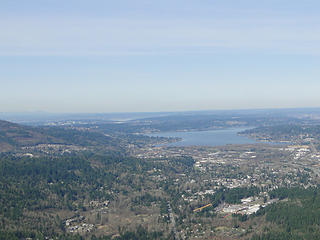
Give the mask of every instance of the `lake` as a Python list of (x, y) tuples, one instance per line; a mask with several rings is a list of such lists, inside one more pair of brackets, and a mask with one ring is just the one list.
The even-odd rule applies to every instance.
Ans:
[(148, 134), (148, 136), (171, 137), (177, 137), (182, 139), (182, 141), (166, 144), (166, 146), (220, 146), (230, 144), (251, 144), (258, 143), (256, 140), (243, 136), (238, 135), (238, 133), (249, 128), (233, 128), (231, 129), (216, 130), (204, 131), (200, 131), (178, 132), (163, 132)]

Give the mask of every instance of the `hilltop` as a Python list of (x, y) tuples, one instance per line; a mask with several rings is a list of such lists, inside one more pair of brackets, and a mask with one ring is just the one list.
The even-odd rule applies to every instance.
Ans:
[(107, 145), (116, 147), (117, 146), (116, 142), (112, 140), (112, 138), (105, 135), (101, 133), (84, 130), (81, 131), (76, 129), (57, 127), (32, 127), (18, 124), (6, 121), (0, 120), (0, 152), (5, 152), (13, 150), (19, 148), (27, 146), (32, 146), (42, 144), (64, 144), (69, 145), (88, 146)]
[(40, 132), (38, 129), (32, 127), (26, 126), (21, 125), (6, 121), (0, 120), (0, 152), (9, 151), (14, 149), (17, 147), (34, 145), (42, 143), (63, 143), (62, 140)]

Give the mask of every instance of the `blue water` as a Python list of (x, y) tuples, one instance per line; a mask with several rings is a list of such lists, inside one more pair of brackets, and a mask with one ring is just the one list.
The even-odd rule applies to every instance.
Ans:
[(254, 140), (244, 136), (239, 136), (237, 133), (247, 129), (248, 128), (234, 128), (232, 129), (215, 130), (205, 131), (201, 131), (179, 132), (162, 132), (158, 133), (148, 134), (148, 136), (171, 137), (175, 137), (182, 138), (182, 141), (166, 144), (166, 146), (220, 146), (230, 144), (253, 144), (258, 142)]

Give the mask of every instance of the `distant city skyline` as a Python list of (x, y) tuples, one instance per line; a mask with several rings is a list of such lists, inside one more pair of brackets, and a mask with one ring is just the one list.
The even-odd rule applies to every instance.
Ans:
[(95, 0), (91, 1), (75, 0), (64, 1), (36, 0), (25, 1), (3, 0), (0, 5), (0, 112), (32, 112), (36, 111), (81, 113), (108, 112), (147, 112), (238, 109), (320, 107), (320, 43), (320, 1), (277, 0), (259, 1), (250, 0), (236, 1), (197, 1), (187, 0), (139, 1), (123, 0), (115, 1)]

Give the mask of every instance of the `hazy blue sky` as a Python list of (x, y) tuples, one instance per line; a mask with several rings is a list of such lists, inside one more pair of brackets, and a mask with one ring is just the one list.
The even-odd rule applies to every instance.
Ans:
[(320, 0), (314, 0), (175, 0), (115, 0), (0, 0), (0, 112), (24, 111), (78, 112), (166, 111), (185, 110), (290, 107), (320, 107)]

